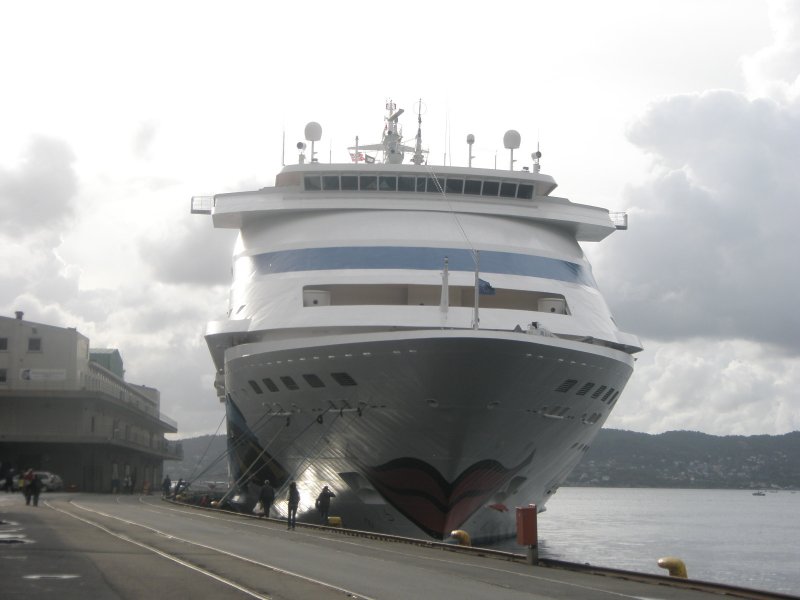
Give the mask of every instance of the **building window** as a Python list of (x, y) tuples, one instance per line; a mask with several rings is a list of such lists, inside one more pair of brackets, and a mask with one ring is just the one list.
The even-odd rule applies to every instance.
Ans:
[(28, 352), (42, 352), (42, 338), (28, 338)]
[(7, 370), (5, 369), (0, 369), (0, 383), (6, 383), (7, 381)]
[(4, 337), (0, 337), (0, 351), (7, 351), (8, 347), (8, 338)]

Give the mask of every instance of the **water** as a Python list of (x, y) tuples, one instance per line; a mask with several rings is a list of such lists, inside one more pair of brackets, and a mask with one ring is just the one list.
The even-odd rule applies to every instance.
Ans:
[[(800, 492), (767, 492), (765, 496), (753, 496), (750, 490), (631, 489), (609, 488), (562, 488), (548, 503), (546, 512), (539, 515), (539, 553), (541, 557), (663, 575), (669, 574), (656, 565), (660, 557), (675, 556), (686, 562), (689, 578), (791, 594), (800, 594)], [(502, 549), (520, 553), (525, 551), (512, 540), (503, 544)]]

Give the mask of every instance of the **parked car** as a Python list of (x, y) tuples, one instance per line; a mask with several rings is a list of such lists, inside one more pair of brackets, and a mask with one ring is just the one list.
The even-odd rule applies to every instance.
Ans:
[(42, 484), (42, 489), (46, 491), (59, 491), (63, 489), (63, 480), (59, 475), (45, 471), (35, 471), (34, 473), (40, 480)]

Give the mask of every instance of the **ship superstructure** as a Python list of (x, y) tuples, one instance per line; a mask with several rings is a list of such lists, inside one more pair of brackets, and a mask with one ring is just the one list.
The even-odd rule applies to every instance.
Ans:
[[(520, 171), (427, 165), (419, 123), (415, 146), (404, 146), (397, 124), (401, 112), (389, 103), (381, 144), (350, 147), (351, 164), (322, 164), (316, 160), (314, 144), (322, 135), (316, 122), (306, 127), (310, 161), (301, 142), (298, 164), (284, 166), (271, 188), (193, 198), (192, 211), (211, 215), (214, 226), (239, 230), (233, 258), (233, 281), (227, 318), (208, 325), (206, 339), (217, 370), (216, 389), (226, 408), (232, 472), (237, 490), (253, 498), (265, 478), (280, 488), (295, 479), (301, 492), (300, 519), (316, 520), (312, 502), (325, 484), (337, 493), (331, 513), (340, 515), (347, 527), (442, 539), (455, 529), (465, 529), (478, 541), (511, 535), (515, 529), (513, 507), (535, 504), (541, 509), (588, 448), (630, 377), (639, 339), (618, 329), (598, 288), (579, 242), (600, 241), (626, 224), (625, 216), (551, 195), (557, 183), (540, 171), (538, 149), (531, 168)], [(510, 130), (505, 137), (512, 170), (520, 135)]]

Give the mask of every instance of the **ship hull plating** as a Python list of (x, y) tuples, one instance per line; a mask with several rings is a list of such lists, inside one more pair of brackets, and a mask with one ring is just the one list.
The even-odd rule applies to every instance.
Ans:
[(280, 488), (275, 514), (286, 516), (285, 487), (289, 480), (296, 480), (301, 493), (300, 520), (319, 522), (313, 502), (324, 484), (336, 491), (330, 514), (341, 517), (346, 527), (417, 537), (423, 533), (440, 540), (456, 529), (466, 529), (478, 543), (514, 535), (516, 506), (535, 504), (541, 509), (585, 453), (632, 372), (631, 356), (606, 347), (538, 335), (510, 332), (433, 330), (426, 332), (354, 334), (239, 345), (226, 354), (227, 411), (233, 473), (253, 498), (258, 485), (268, 478)]

